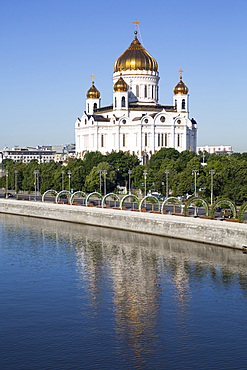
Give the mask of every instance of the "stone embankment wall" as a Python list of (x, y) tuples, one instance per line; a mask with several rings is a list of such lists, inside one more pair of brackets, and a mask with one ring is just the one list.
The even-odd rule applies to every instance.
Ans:
[(194, 241), (240, 249), (244, 246), (247, 246), (247, 225), (243, 224), (226, 222), (188, 217), (180, 217), (178, 216), (136, 212), (97, 208), (36, 202), (32, 201), (4, 200), (0, 199), (0, 213), (3, 213), (34, 217), (78, 223), (110, 228), (156, 235)]

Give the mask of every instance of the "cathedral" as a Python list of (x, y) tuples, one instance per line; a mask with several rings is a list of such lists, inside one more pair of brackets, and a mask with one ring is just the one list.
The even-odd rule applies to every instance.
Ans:
[(182, 72), (180, 68), (180, 80), (173, 90), (173, 105), (163, 105), (159, 103), (159, 75), (157, 62), (143, 47), (137, 37), (137, 23), (135, 19), (135, 37), (128, 49), (115, 61), (113, 77), (113, 103), (108, 106), (101, 107), (100, 93), (94, 82), (94, 75), (92, 75), (92, 85), (86, 94), (86, 109), (82, 117), (76, 120), (75, 127), (76, 157), (82, 158), (87, 151), (98, 151), (104, 154), (121, 151), (126, 153), (135, 154), (140, 158), (142, 164), (146, 164), (151, 155), (163, 148), (174, 148), (180, 152), (185, 150), (196, 151), (197, 141), (197, 124), (195, 120), (189, 118), (189, 101), (188, 88), (182, 80)]

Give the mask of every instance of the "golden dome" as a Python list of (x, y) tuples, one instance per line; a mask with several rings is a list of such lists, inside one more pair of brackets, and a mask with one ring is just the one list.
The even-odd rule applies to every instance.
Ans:
[(91, 87), (90, 88), (87, 92), (86, 94), (87, 98), (98, 98), (100, 97), (100, 93), (96, 87), (94, 86), (94, 82), (93, 82)]
[(123, 92), (127, 92), (129, 88), (128, 84), (124, 81), (124, 80), (120, 75), (120, 77), (116, 83), (114, 84), (113, 88), (116, 93), (118, 91)]
[(114, 68), (114, 72), (129, 70), (139, 70), (158, 71), (158, 66), (156, 60), (146, 51), (137, 38), (137, 31), (135, 31), (135, 37), (128, 49), (119, 57), (115, 63)]
[(175, 95), (180, 94), (188, 94), (188, 88), (184, 83), (182, 80), (182, 72), (183, 72), (181, 68), (180, 71), (180, 79), (179, 83), (175, 86), (174, 90), (173, 90)]

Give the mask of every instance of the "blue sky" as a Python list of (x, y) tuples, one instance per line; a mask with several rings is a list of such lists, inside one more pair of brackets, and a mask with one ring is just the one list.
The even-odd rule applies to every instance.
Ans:
[(167, 105), (172, 104), (173, 89), (179, 80), (179, 68), (184, 69), (183, 80), (189, 88), (190, 100), (190, 116), (198, 121), (198, 145), (232, 145), (234, 151), (240, 152), (247, 151), (247, 120), (246, 63), (247, 57), (246, 38), (247, 24), (246, 20), (247, 8), (247, 0), (183, 1), (151, 1), (141, 0), (119, 2), (115, 1), (51, 0), (0, 0), (0, 42), (1, 54), (0, 95), (0, 148), (5, 146), (24, 145), (28, 146), (58, 144), (74, 142), (74, 121), (81, 116), (85, 108), (85, 93), (91, 85), (91, 73), (95, 74), (95, 85), (101, 91), (102, 105), (112, 104), (112, 77), (114, 62), (126, 49), (134, 38), (132, 21), (137, 18), (140, 23), (139, 39), (143, 41), (143, 45), (158, 62), (160, 77), (160, 103)]

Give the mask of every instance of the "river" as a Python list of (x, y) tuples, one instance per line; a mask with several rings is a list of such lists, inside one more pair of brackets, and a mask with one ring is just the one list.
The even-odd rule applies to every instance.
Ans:
[(246, 313), (247, 309), (247, 255), (241, 251), (166, 238), (61, 222), (0, 214), (0, 370), (15, 369), (155, 369), (246, 369), (247, 363)]

